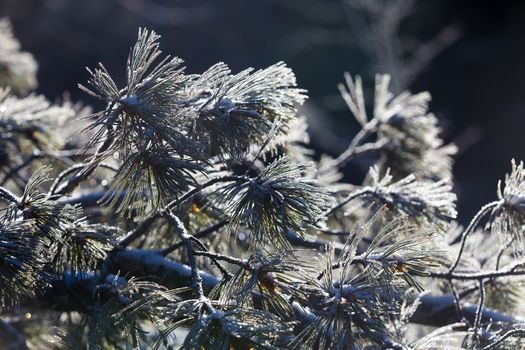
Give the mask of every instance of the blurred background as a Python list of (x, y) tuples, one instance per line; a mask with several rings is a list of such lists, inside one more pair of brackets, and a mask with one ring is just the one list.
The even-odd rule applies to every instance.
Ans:
[[(394, 90), (429, 91), (434, 98), (430, 109), (439, 117), (446, 142), (455, 142), (460, 149), (454, 169), (456, 191), (459, 197), (460, 222), (464, 223), (485, 203), (495, 199), (497, 181), (510, 171), (510, 159), (525, 160), (525, 1), (427, 0), (269, 0), (263, 1), (221, 0), (0, 0), (0, 17), (9, 17), (24, 50), (31, 52), (39, 63), (38, 91), (53, 100), (68, 91), (74, 101), (96, 102), (77, 89), (77, 83), (84, 83), (88, 77), (84, 67), (103, 62), (117, 82), (123, 82), (128, 49), (135, 42), (138, 27), (149, 27), (162, 35), (161, 50), (185, 59), (188, 73), (199, 73), (218, 61), (224, 61), (236, 72), (248, 67), (263, 68), (281, 60), (287, 62), (297, 75), (299, 86), (308, 89), (310, 98), (302, 112), (309, 120), (312, 145), (317, 151), (337, 155), (345, 149), (359, 127), (338, 94), (337, 83), (342, 82), (345, 71), (362, 76), (369, 93), (373, 87), (375, 73), (391, 73)], [(349, 181), (358, 181), (367, 170), (366, 160), (345, 167), (345, 175)]]

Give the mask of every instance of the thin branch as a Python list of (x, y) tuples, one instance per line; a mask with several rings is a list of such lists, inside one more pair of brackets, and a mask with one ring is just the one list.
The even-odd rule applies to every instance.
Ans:
[(245, 182), (251, 179), (245, 176), (240, 176), (230, 175), (232, 176), (227, 176), (215, 178), (210, 180), (203, 184), (199, 184), (198, 186), (187, 192), (180, 197), (175, 199), (166, 205), (167, 206), (163, 209), (167, 211), (171, 209), (177, 205), (184, 202), (192, 196), (206, 188), (211, 186), (217, 183), (225, 182), (229, 182), (236, 181)]
[(499, 200), (487, 204), (483, 206), (473, 218), (467, 227), (463, 232), (461, 236), (461, 243), (459, 251), (454, 263), (448, 272), (453, 272), (457, 267), (461, 259), (465, 246), (466, 241), (468, 236), (475, 228), (479, 223), (479, 222), (489, 211), (503, 203)]
[(191, 235), (188, 234), (184, 225), (177, 215), (170, 213), (169, 218), (176, 224), (180, 238), (184, 243), (189, 264), (191, 269), (192, 279), (192, 286), (195, 294), (198, 299), (204, 299), (204, 293), (202, 283), (202, 279), (200, 275), (195, 256), (195, 250), (193, 246), (194, 243), (191, 239)]
[[(150, 279), (170, 289), (174, 289), (187, 286), (192, 283), (192, 271), (189, 266), (178, 262), (172, 261), (151, 250), (126, 249), (111, 254), (110, 258), (109, 273)], [(457, 321), (457, 316), (454, 304), (454, 298), (451, 294), (441, 295), (427, 294), (421, 297), (421, 301), (409, 322), (433, 326), (443, 326)], [(45, 294), (32, 301), (30, 306), (39, 309), (51, 309), (65, 311), (75, 311), (86, 312), (85, 306), (79, 303), (70, 291), (74, 290), (76, 295), (91, 295), (90, 292), (82, 292), (74, 286), (64, 287), (65, 280), (60, 280), (52, 284), (52, 287), (46, 290)], [(521, 319), (484, 307), (481, 322), (496, 322), (515, 323), (524, 322)], [(205, 291), (211, 291), (220, 281), (217, 277), (201, 271), (199, 274)], [(466, 320), (474, 321), (477, 306), (466, 304), (462, 306)], [(84, 279), (79, 279), (77, 288), (95, 288), (98, 284), (96, 279), (92, 284)], [(303, 320), (307, 324), (315, 319), (315, 314), (308, 315)]]
[(381, 139), (374, 142), (371, 142), (348, 149), (344, 152), (337, 158), (331, 162), (322, 167), (317, 171), (321, 172), (326, 171), (333, 167), (342, 167), (356, 156), (366, 153), (371, 152), (379, 151), (385, 148), (389, 143), (388, 139)]
[[(199, 239), (204, 237), (219, 230), (221, 228), (228, 224), (228, 220), (223, 220), (207, 227), (200, 231), (192, 235), (194, 237)], [(169, 254), (177, 249), (181, 248), (184, 244), (183, 242), (177, 242), (172, 245), (160, 251), (161, 255), (165, 256)]]
[(477, 335), (478, 335), (480, 330), (480, 326), (482, 315), (482, 313), (485, 301), (485, 296), (484, 279), (480, 279), (479, 282), (479, 286), (480, 294), (479, 301), (474, 324), (474, 330), (476, 334)]
[[(228, 272), (224, 266), (219, 262), (219, 259), (210, 256), (210, 260), (211, 259), (213, 264), (217, 267), (225, 279), (230, 279), (232, 275)], [(202, 249), (204, 253), (208, 252), (208, 248), (199, 240), (193, 236), (190, 235), (190, 239)], [(196, 251), (195, 250), (195, 255), (198, 255)]]
[[(359, 144), (367, 137), (377, 130), (378, 123), (376, 119), (372, 119), (366, 124), (363, 127), (354, 137), (347, 149), (331, 162), (330, 166), (335, 167), (341, 167), (356, 153), (356, 149)], [(384, 145), (380, 146), (383, 147)]]
[(5, 175), (0, 184), (1, 185), (3, 186), (7, 181), (21, 170), (32, 163), (35, 160), (41, 157), (39, 153), (32, 153), (27, 159), (20, 164), (14, 168), (13, 168)]
[(458, 313), (458, 318), (462, 318), (463, 316), (463, 311), (461, 306), (460, 301), (461, 298), (453, 284), (453, 281), (451, 280), (448, 281), (453, 297), (454, 297), (454, 304), (456, 309), (457, 315)]
[(238, 266), (244, 269), (249, 270), (251, 271), (252, 269), (246, 260), (237, 258), (230, 256), (217, 253), (213, 253), (208, 251), (195, 251), (195, 255), (198, 255), (208, 257), (212, 259), (221, 260)]
[[(76, 173), (75, 176), (77, 176), (79, 172), (86, 168), (86, 167), (90, 166), (90, 163), (81, 163), (79, 164), (75, 164), (61, 172), (56, 178), (50, 188), (49, 193), (50, 195), (61, 192), (57, 187), (63, 182), (66, 177), (72, 175), (70, 174)], [(117, 172), (119, 168), (117, 168), (112, 165), (107, 163), (101, 162), (98, 166)], [(76, 178), (74, 177), (68, 181), (74, 180)]]
[(347, 237), (350, 233), (349, 231), (345, 230), (339, 230), (331, 229), (327, 227), (318, 228), (320, 229), (318, 230), (324, 234), (332, 236)]
[(91, 192), (85, 193), (70, 197), (61, 198), (61, 202), (72, 205), (76, 204), (80, 204), (83, 208), (92, 207), (100, 207), (100, 200), (106, 196), (112, 196), (113, 199), (116, 196), (119, 201), (126, 195), (126, 191), (121, 192), (117, 193), (116, 192), (100, 191), (95, 191)]
[(514, 238), (513, 238), (509, 240), (508, 240), (502, 248), (501, 248), (496, 260), (496, 264), (495, 269), (498, 270), (499, 270), (500, 266), (500, 263), (504, 253), (512, 244), (514, 242)]
[[(249, 178), (244, 176), (225, 176), (212, 179), (207, 182), (196, 187), (190, 190), (178, 198), (167, 204), (165, 208), (159, 210), (151, 216), (146, 219), (137, 227), (133, 230), (131, 230), (119, 244), (120, 247), (126, 247), (142, 235), (155, 219), (165, 216), (169, 210), (174, 208), (178, 204), (182, 203), (205, 188), (209, 187), (217, 183), (235, 181), (249, 181)], [(225, 220), (206, 229), (202, 232), (202, 236), (194, 235), (195, 237), (200, 238), (217, 230), (228, 223)], [(163, 250), (161, 254), (166, 255), (179, 248), (185, 244), (181, 242), (173, 245)]]
[(11, 178), (24, 168), (30, 165), (34, 161), (46, 157), (55, 159), (60, 161), (69, 166), (71, 166), (72, 160), (68, 158), (78, 156), (78, 150), (70, 150), (48, 151), (43, 151), (36, 148), (31, 155), (24, 161), (16, 167), (10, 170), (4, 177), (0, 183), (0, 186), (2, 186)]
[(328, 216), (330, 215), (341, 208), (349, 202), (361, 196), (363, 196), (371, 194), (375, 192), (375, 188), (370, 186), (366, 186), (349, 194), (345, 199), (330, 209), (324, 214), (324, 216)]
[(491, 279), (501, 277), (518, 276), (525, 275), (525, 270), (519, 268), (524, 266), (525, 264), (524, 262), (517, 262), (504, 269), (492, 271), (470, 272), (461, 273), (459, 272), (429, 272), (428, 277), (436, 278), (440, 278), (450, 280), (470, 280)]
[[(411, 322), (423, 325), (427, 325), (439, 327), (448, 325), (458, 321), (457, 316), (454, 298), (452, 294), (442, 295), (438, 295), (426, 294), (421, 297), (421, 302), (410, 319)], [(524, 322), (523, 320), (507, 314), (484, 307), (483, 306), (481, 323), (484, 324), (489, 322), (518, 323)], [(463, 312), (464, 318), (473, 323), (475, 321), (475, 317), (478, 305), (464, 304), (461, 307)]]
[(513, 329), (508, 331), (500, 337), (495, 341), (488, 345), (482, 348), (481, 350), (493, 350), (497, 349), (499, 345), (500, 345), (506, 340), (511, 337), (516, 337), (516, 336), (520, 337), (524, 337), (525, 335), (525, 329), (521, 328), (517, 329)]
[(92, 309), (90, 313), (88, 328), (88, 350), (102, 350), (102, 336), (99, 321), (100, 323), (100, 318), (101, 310), (100, 301), (97, 297), (93, 302)]
[(59, 194), (64, 195), (70, 192), (81, 182), (87, 179), (95, 170), (100, 164), (99, 159), (98, 159), (100, 155), (107, 151), (113, 142), (113, 138), (107, 136), (105, 141), (100, 146), (95, 153), (91, 161), (88, 163), (83, 164), (82, 169), (71, 178), (69, 179), (60, 186), (54, 189), (53, 194)]
[[(109, 272), (122, 275), (140, 277), (146, 277), (155, 281), (171, 289), (186, 287), (192, 283), (192, 271), (189, 266), (169, 259), (160, 255), (156, 250), (126, 249), (112, 252), (109, 257)], [(200, 270), (200, 275), (203, 285), (204, 292), (208, 292), (221, 281), (215, 276)]]
[(0, 187), (0, 197), (10, 202), (15, 204), (19, 204), (21, 200), (21, 199), (10, 191), (2, 187)]
[(124, 238), (120, 241), (118, 245), (120, 248), (124, 248), (128, 246), (139, 237), (146, 232), (147, 228), (158, 218), (162, 217), (163, 213), (158, 212), (154, 215), (147, 218), (139, 224), (134, 229), (129, 231)]
[(310, 248), (323, 251), (330, 245), (333, 247), (335, 253), (341, 253), (344, 248), (344, 244), (338, 242), (328, 241), (313, 237), (302, 237), (293, 232), (288, 232), (286, 236), (287, 240), (293, 245), (302, 247), (306, 248)]
[(87, 163), (79, 163), (81, 164), (76, 164), (66, 169), (59, 173), (57, 177), (55, 179), (49, 190), (49, 194), (53, 194), (56, 192), (57, 188), (62, 182), (66, 177), (82, 169), (87, 166)]

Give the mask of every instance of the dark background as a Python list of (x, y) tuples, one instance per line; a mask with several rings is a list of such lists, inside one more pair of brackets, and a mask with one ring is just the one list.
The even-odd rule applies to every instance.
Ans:
[[(87, 80), (86, 66), (93, 67), (101, 60), (119, 83), (123, 79), (127, 53), (136, 38), (138, 26), (152, 28), (162, 35), (161, 44), (162, 51), (185, 58), (188, 72), (199, 73), (218, 61), (224, 61), (236, 72), (250, 66), (262, 68), (281, 60), (286, 61), (295, 71), (300, 86), (309, 90), (310, 100), (302, 112), (308, 116), (313, 144), (318, 150), (336, 155), (346, 147), (357, 126), (337, 94), (337, 83), (341, 82), (344, 71), (362, 75), (370, 88), (373, 83), (373, 73), (383, 66), (377, 64), (385, 57), (379, 50), (372, 54), (362, 46), (372, 42), (368, 31), (359, 25), (366, 16), (352, 2), (320, 0), (249, 1), (245, 0), (221, 1), (217, 0), (169, 1), (118, 0), (0, 0), (0, 15), (12, 19), (15, 32), (25, 50), (33, 53), (39, 63), (39, 92), (54, 100), (68, 90), (73, 99), (96, 103), (77, 89), (76, 84)], [(510, 158), (525, 159), (525, 1), (491, 1), (423, 0), (416, 1), (409, 15), (404, 19), (397, 35), (409, 43), (430, 40), (441, 33), (449, 34), (445, 44), (402, 86), (416, 92), (427, 90), (433, 95), (431, 110), (440, 118), (446, 140), (456, 142), (461, 149), (454, 169), (456, 190), (459, 196), (460, 219), (463, 223), (484, 203), (495, 199), (497, 181), (510, 170)], [(364, 173), (359, 164), (345, 168), (348, 179), (359, 178)]]

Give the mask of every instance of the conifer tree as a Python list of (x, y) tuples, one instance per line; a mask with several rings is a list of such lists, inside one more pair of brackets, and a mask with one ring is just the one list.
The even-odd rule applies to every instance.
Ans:
[[(456, 196), (452, 191), (452, 164), (456, 146), (443, 143), (436, 117), (428, 111), (429, 93), (390, 92), (388, 75), (377, 75), (373, 103), (365, 98), (361, 78), (345, 74), (345, 84), (338, 85), (343, 98), (362, 130), (350, 140), (348, 149), (336, 157), (315, 158), (308, 147), (306, 119), (296, 115), (308, 93), (297, 86), (293, 71), (282, 61), (264, 69), (232, 73), (225, 63), (218, 63), (202, 73), (187, 73), (181, 58), (161, 55), (159, 34), (142, 28), (126, 62), (126, 82), (119, 87), (103, 64), (88, 70), (88, 83), (79, 87), (91, 97), (104, 103), (104, 109), (94, 111), (66, 100), (54, 104), (32, 91), (36, 65), (30, 55), (22, 52), (6, 19), (0, 25), (0, 131), (0, 196), (3, 202), (0, 223), (0, 346), (11, 349), (363, 349), (429, 350), (434, 349), (516, 349), (524, 346), (523, 300), (525, 199), (525, 172), (523, 163), (512, 161), (510, 174), (497, 187), (495, 201), (483, 206), (465, 229), (456, 224)], [(341, 168), (366, 152), (378, 155), (362, 185), (342, 182)]]

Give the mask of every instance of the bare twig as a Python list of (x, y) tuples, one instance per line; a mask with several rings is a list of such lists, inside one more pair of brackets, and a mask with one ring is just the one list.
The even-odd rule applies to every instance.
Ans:
[(461, 236), (461, 245), (454, 263), (453, 264), (448, 272), (453, 272), (457, 267), (461, 259), (465, 246), (466, 241), (468, 236), (475, 228), (479, 223), (479, 222), (489, 211), (503, 203), (499, 200), (487, 204), (481, 208), (478, 212), (473, 218), (467, 227), (463, 232)]
[(83, 166), (74, 176), (63, 183), (62, 185), (55, 188), (52, 194), (57, 194), (64, 195), (70, 192), (81, 182), (87, 179), (95, 170), (100, 164), (99, 156), (108, 150), (113, 142), (113, 138), (109, 137), (106, 137), (106, 140), (102, 143), (93, 156), (89, 163), (82, 164)]
[(195, 250), (193, 246), (194, 243), (191, 238), (191, 235), (188, 234), (184, 225), (180, 219), (174, 214), (170, 213), (169, 216), (170, 220), (175, 223), (178, 230), (179, 235), (181, 239), (184, 243), (186, 248), (186, 252), (189, 264), (191, 269), (192, 281), (192, 286), (195, 294), (198, 299), (204, 299), (204, 293), (202, 283), (202, 277), (200, 276), (199, 269), (195, 257)]
[(327, 166), (334, 167), (340, 167), (344, 165), (355, 155), (361, 153), (380, 149), (386, 145), (386, 140), (379, 140), (373, 143), (368, 144), (363, 146), (362, 148), (358, 148), (358, 145), (366, 138), (370, 135), (377, 130), (378, 123), (376, 119), (371, 119), (368, 123), (364, 125), (362, 129), (357, 133), (346, 150), (342, 153)]
[(520, 328), (510, 330), (505, 333), (501, 336), (495, 341), (488, 345), (482, 348), (481, 350), (492, 350), (497, 349), (499, 345), (500, 345), (509, 338), (512, 337), (524, 337), (525, 335), (525, 328), (520, 327)]
[(476, 336), (479, 335), (480, 330), (480, 326), (485, 299), (484, 279), (480, 279), (479, 282), (479, 286), (480, 294), (479, 301), (474, 324), (474, 329)]
[[(201, 184), (185, 193), (180, 197), (175, 199), (166, 205), (165, 208), (159, 210), (151, 216), (146, 219), (136, 228), (128, 233), (124, 239), (119, 244), (120, 247), (126, 247), (143, 234), (149, 225), (156, 219), (167, 215), (167, 212), (206, 188), (218, 183), (226, 182), (239, 181), (244, 182), (249, 180), (249, 178), (244, 176), (233, 176), (225, 176), (212, 179), (203, 184)], [(164, 254), (168, 254), (172, 251), (180, 247), (181, 245), (176, 244), (166, 249)], [(227, 221), (222, 224), (217, 224), (220, 226), (216, 228), (210, 228), (212, 231), (205, 234), (211, 233), (223, 226), (227, 224)]]
[(222, 260), (231, 264), (233, 264), (243, 268), (243, 269), (250, 270), (251, 272), (252, 269), (246, 260), (237, 258), (227, 255), (205, 251), (195, 251), (195, 255), (199, 255), (208, 257), (214, 259), (218, 260)]
[(184, 202), (192, 196), (206, 188), (218, 183), (227, 182), (239, 181), (240, 182), (245, 182), (251, 180), (245, 176), (237, 176), (233, 175), (231, 176), (227, 176), (215, 178), (210, 180), (203, 184), (199, 184), (198, 186), (187, 192), (180, 197), (174, 200), (167, 204), (164, 210), (168, 210), (173, 209), (177, 205)]
[(10, 202), (15, 204), (19, 204), (21, 200), (21, 199), (10, 191), (2, 187), (0, 187), (0, 197)]
[[(215, 232), (229, 223), (228, 222), (227, 220), (223, 220), (207, 227), (200, 231), (194, 234), (193, 233), (193, 237), (200, 239), (210, 234)], [(181, 248), (184, 244), (183, 242), (177, 242), (172, 245), (160, 251), (161, 255), (165, 256), (174, 251), (177, 249)]]
[[(212, 261), (212, 262), (219, 270), (225, 279), (230, 279), (232, 275), (227, 270), (220, 262), (218, 258), (212, 256), (208, 256)], [(193, 236), (189, 235), (190, 239), (197, 245), (198, 245), (200, 249), (203, 249), (202, 253), (206, 253), (208, 252), (208, 248), (199, 240)], [(196, 250), (193, 254), (198, 255)]]
[(517, 276), (525, 275), (525, 269), (520, 269), (520, 267), (524, 267), (525, 263), (522, 261), (513, 263), (504, 269), (492, 271), (471, 272), (467, 272), (463, 273), (450, 271), (446, 272), (429, 272), (428, 276), (435, 278), (441, 278), (449, 280), (470, 280), (491, 279), (500, 277)]
[(328, 216), (330, 215), (341, 208), (348, 203), (356, 198), (367, 195), (372, 194), (375, 192), (375, 188), (370, 186), (366, 186), (359, 189), (349, 194), (346, 198), (330, 209), (326, 212), (324, 216)]

